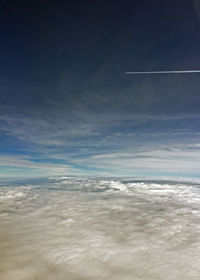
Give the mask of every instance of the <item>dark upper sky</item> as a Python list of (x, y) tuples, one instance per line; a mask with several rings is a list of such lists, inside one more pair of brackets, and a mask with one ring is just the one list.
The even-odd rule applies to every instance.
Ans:
[(31, 176), (47, 174), (93, 174), (145, 176), (161, 175), (166, 176), (198, 176), (199, 157), (200, 109), (200, 74), (141, 76), (128, 76), (123, 73), (127, 71), (178, 70), (193, 69), (200, 69), (200, 1), (179, 0), (171, 1), (138, 1), (129, 0), (65, 1), (5, 1), (0, 1), (0, 74), (0, 154), (1, 176)]

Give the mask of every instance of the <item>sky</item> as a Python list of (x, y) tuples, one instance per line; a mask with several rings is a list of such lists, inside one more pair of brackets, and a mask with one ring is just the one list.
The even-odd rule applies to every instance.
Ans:
[(40, 0), (30, 1), (0, 1), (0, 161), (0, 178), (69, 175), (138, 176), (200, 177), (200, 73), (187, 74), (125, 75), (124, 71), (191, 70), (200, 69), (200, 1), (176, 0), (172, 1), (146, 0), (49, 1)]

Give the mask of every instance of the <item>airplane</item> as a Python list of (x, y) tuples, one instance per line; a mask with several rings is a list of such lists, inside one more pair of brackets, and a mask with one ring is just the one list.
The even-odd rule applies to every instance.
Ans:
[(130, 75), (141, 75), (156, 74), (181, 74), (196, 73), (200, 73), (200, 70), (170, 70), (168, 71), (128, 71), (124, 72), (125, 74)]

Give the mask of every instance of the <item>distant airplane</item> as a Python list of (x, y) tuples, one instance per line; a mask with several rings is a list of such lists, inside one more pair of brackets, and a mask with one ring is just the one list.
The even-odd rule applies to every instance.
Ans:
[(180, 74), (195, 73), (200, 73), (200, 70), (170, 70), (168, 71), (142, 71), (124, 72), (125, 74), (130, 75), (139, 75), (154, 74)]

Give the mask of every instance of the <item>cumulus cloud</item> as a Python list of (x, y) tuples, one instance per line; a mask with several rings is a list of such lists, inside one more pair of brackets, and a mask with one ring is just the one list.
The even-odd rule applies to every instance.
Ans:
[(52, 279), (66, 280), (66, 274), (68, 280), (99, 279), (104, 280), (139, 279), (144, 280), (153, 279), (158, 280), (179, 279), (186, 280), (199, 278), (200, 270), (200, 229), (199, 225), (200, 207), (199, 185), (189, 183), (129, 180), (125, 181), (114, 178), (110, 180), (104, 178), (92, 179), (68, 178), (46, 181), (39, 188), (37, 183), (29, 185), (11, 185), (0, 188), (0, 262), (1, 266), (0, 273), (0, 279), (13, 279), (17, 280), (26, 279)]

